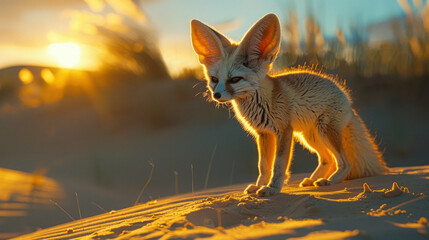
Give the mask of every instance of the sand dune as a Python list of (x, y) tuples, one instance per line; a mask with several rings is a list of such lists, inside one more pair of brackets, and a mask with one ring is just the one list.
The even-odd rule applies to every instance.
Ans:
[(305, 174), (293, 175), (290, 184), (284, 187), (281, 193), (273, 197), (265, 198), (242, 194), (245, 185), (236, 185), (188, 194), (174, 196), (103, 214), (41, 230), (14, 239), (195, 239), (323, 239), (425, 239), (429, 237), (427, 219), (429, 215), (429, 187), (429, 166), (394, 168), (389, 175), (357, 179), (330, 186), (317, 188), (313, 187), (298, 188), (299, 181)]

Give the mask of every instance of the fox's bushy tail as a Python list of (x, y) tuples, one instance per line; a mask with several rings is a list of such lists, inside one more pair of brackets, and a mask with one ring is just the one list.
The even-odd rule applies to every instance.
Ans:
[(343, 147), (347, 158), (351, 165), (351, 170), (346, 179), (351, 179), (383, 174), (389, 170), (383, 159), (382, 154), (379, 150), (377, 144), (375, 144), (374, 139), (357, 113), (353, 109), (353, 115), (350, 121), (343, 130), (342, 139)]

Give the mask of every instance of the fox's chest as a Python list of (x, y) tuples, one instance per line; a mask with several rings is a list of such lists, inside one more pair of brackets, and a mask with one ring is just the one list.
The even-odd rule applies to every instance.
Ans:
[(234, 110), (240, 123), (247, 129), (249, 126), (253, 129), (259, 131), (272, 131), (277, 132), (277, 128), (274, 120), (274, 116), (270, 108), (269, 104), (264, 102), (257, 98), (259, 96), (255, 96), (241, 101), (236, 101), (234, 105)]

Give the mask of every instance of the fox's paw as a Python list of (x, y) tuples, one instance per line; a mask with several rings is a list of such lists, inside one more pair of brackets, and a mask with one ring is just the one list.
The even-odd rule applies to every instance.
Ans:
[(265, 197), (274, 195), (280, 192), (280, 189), (267, 186), (264, 186), (262, 187), (256, 192), (259, 197)]
[(311, 186), (315, 186), (313, 185), (315, 181), (315, 180), (308, 178), (304, 178), (299, 185), (300, 187)]
[(258, 186), (253, 184), (249, 184), (251, 185), (248, 185), (244, 192), (246, 194), (250, 194), (255, 193), (263, 186)]
[(313, 183), (314, 185), (314, 186), (318, 187), (319, 186), (326, 186), (331, 184), (331, 181), (325, 178), (320, 178)]

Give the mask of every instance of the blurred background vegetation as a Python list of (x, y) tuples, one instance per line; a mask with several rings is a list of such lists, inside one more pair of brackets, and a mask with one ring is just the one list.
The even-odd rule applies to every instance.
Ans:
[[(429, 4), (423, 5), (421, 1), (414, 1), (414, 9), (407, 0), (398, 1), (406, 14), (405, 17), (391, 19), (363, 30), (362, 26), (350, 26), (352, 34), (347, 41), (341, 28), (337, 30), (336, 38), (325, 39), (320, 27), (311, 15), (305, 22), (306, 30), (305, 34), (300, 34), (296, 15), (292, 11), (289, 15), (290, 17), (283, 26), (286, 38), (284, 52), (279, 56), (278, 69), (282, 66), (317, 65), (347, 80), (347, 84), (353, 89), (360, 87), (359, 91), (367, 95), (373, 94), (378, 95), (383, 91), (387, 91), (392, 95), (407, 101), (412, 101), (426, 107), (428, 103), (429, 59)], [(389, 40), (376, 39), (377, 31), (384, 30), (381, 28), (386, 28), (393, 34)], [(300, 41), (300, 35), (305, 35), (305, 41)]]

